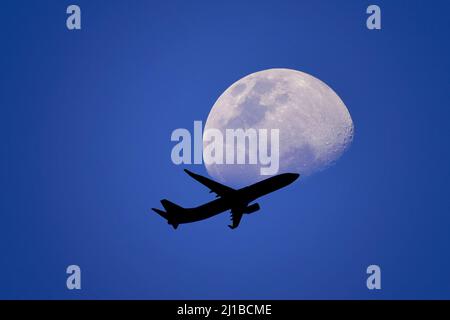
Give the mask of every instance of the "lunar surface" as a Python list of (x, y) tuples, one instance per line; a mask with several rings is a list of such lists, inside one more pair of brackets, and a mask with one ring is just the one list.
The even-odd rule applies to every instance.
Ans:
[[(304, 176), (311, 175), (332, 165), (344, 152), (352, 142), (354, 129), (350, 114), (343, 102), (331, 88), (318, 79), (310, 75), (299, 71), (287, 69), (269, 69), (248, 75), (231, 85), (217, 100), (210, 112), (205, 125), (205, 132), (210, 129), (219, 129), (225, 138), (225, 129), (279, 129), (279, 173), (288, 172), (299, 173)], [(240, 186), (267, 178), (259, 171), (262, 165), (258, 160), (257, 164), (205, 164), (209, 175), (221, 182), (236, 186)], [(204, 147), (211, 142), (204, 139)]]

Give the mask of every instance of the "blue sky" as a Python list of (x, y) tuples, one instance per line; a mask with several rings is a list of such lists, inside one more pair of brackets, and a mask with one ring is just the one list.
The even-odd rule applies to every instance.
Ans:
[[(1, 233), (0, 298), (78, 299), (118, 298), (131, 299), (210, 299), (221, 298), (312, 299), (347, 298), (362, 299), (450, 298), (449, 136), (449, 3), (442, 1), (376, 1), (382, 11), (382, 31), (369, 31), (365, 26), (367, 1), (81, 1), (75, 1), (82, 9), (82, 31), (68, 31), (65, 26), (67, 1), (2, 1), (0, 12), (1, 51), (0, 140), (2, 145), (0, 191)], [(150, 210), (164, 197), (188, 207), (213, 199), (206, 189), (185, 175), (170, 159), (170, 133), (176, 128), (191, 128), (194, 120), (205, 120), (216, 99), (232, 83), (251, 72), (278, 67), (297, 69), (321, 79), (336, 91), (348, 108), (355, 124), (355, 138), (349, 151), (331, 168), (260, 200), (261, 211), (244, 219), (239, 229), (230, 232), (228, 214), (174, 230)], [(82, 271), (82, 291), (70, 291), (65, 288), (67, 265), (78, 264)], [(366, 290), (366, 269), (369, 264), (381, 265), (382, 291)], [(192, 166), (188, 169), (205, 174), (203, 165)]]

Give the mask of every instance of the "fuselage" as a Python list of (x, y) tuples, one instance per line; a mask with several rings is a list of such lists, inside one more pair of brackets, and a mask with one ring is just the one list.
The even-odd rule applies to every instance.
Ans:
[(177, 215), (176, 219), (178, 223), (187, 223), (194, 222), (206, 219), (231, 209), (236, 208), (242, 208), (247, 206), (251, 202), (261, 197), (284, 187), (295, 181), (300, 175), (293, 173), (285, 173), (271, 177), (251, 185), (232, 192), (228, 195), (224, 195), (217, 199), (197, 207), (184, 209), (182, 214)]

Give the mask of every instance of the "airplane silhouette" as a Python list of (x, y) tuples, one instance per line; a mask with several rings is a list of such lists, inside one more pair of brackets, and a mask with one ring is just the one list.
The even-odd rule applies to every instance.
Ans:
[(197, 207), (193, 208), (184, 208), (165, 199), (160, 201), (166, 211), (153, 208), (151, 209), (167, 220), (168, 224), (172, 225), (175, 230), (179, 226), (177, 225), (199, 221), (209, 218), (226, 211), (231, 210), (232, 225), (228, 225), (232, 229), (237, 228), (242, 218), (243, 214), (251, 214), (260, 209), (259, 203), (249, 204), (253, 201), (260, 197), (282, 188), (294, 182), (299, 176), (299, 174), (293, 173), (286, 173), (274, 176), (251, 185), (237, 190), (224, 185), (188, 170), (184, 169), (187, 174), (210, 189), (210, 193), (215, 192), (217, 199)]

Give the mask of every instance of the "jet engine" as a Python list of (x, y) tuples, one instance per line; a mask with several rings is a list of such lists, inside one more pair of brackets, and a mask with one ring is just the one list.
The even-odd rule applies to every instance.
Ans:
[(258, 203), (254, 203), (256, 204), (253, 204), (249, 206), (248, 206), (244, 209), (243, 213), (248, 214), (250, 214), (259, 210), (260, 208), (260, 207)]

